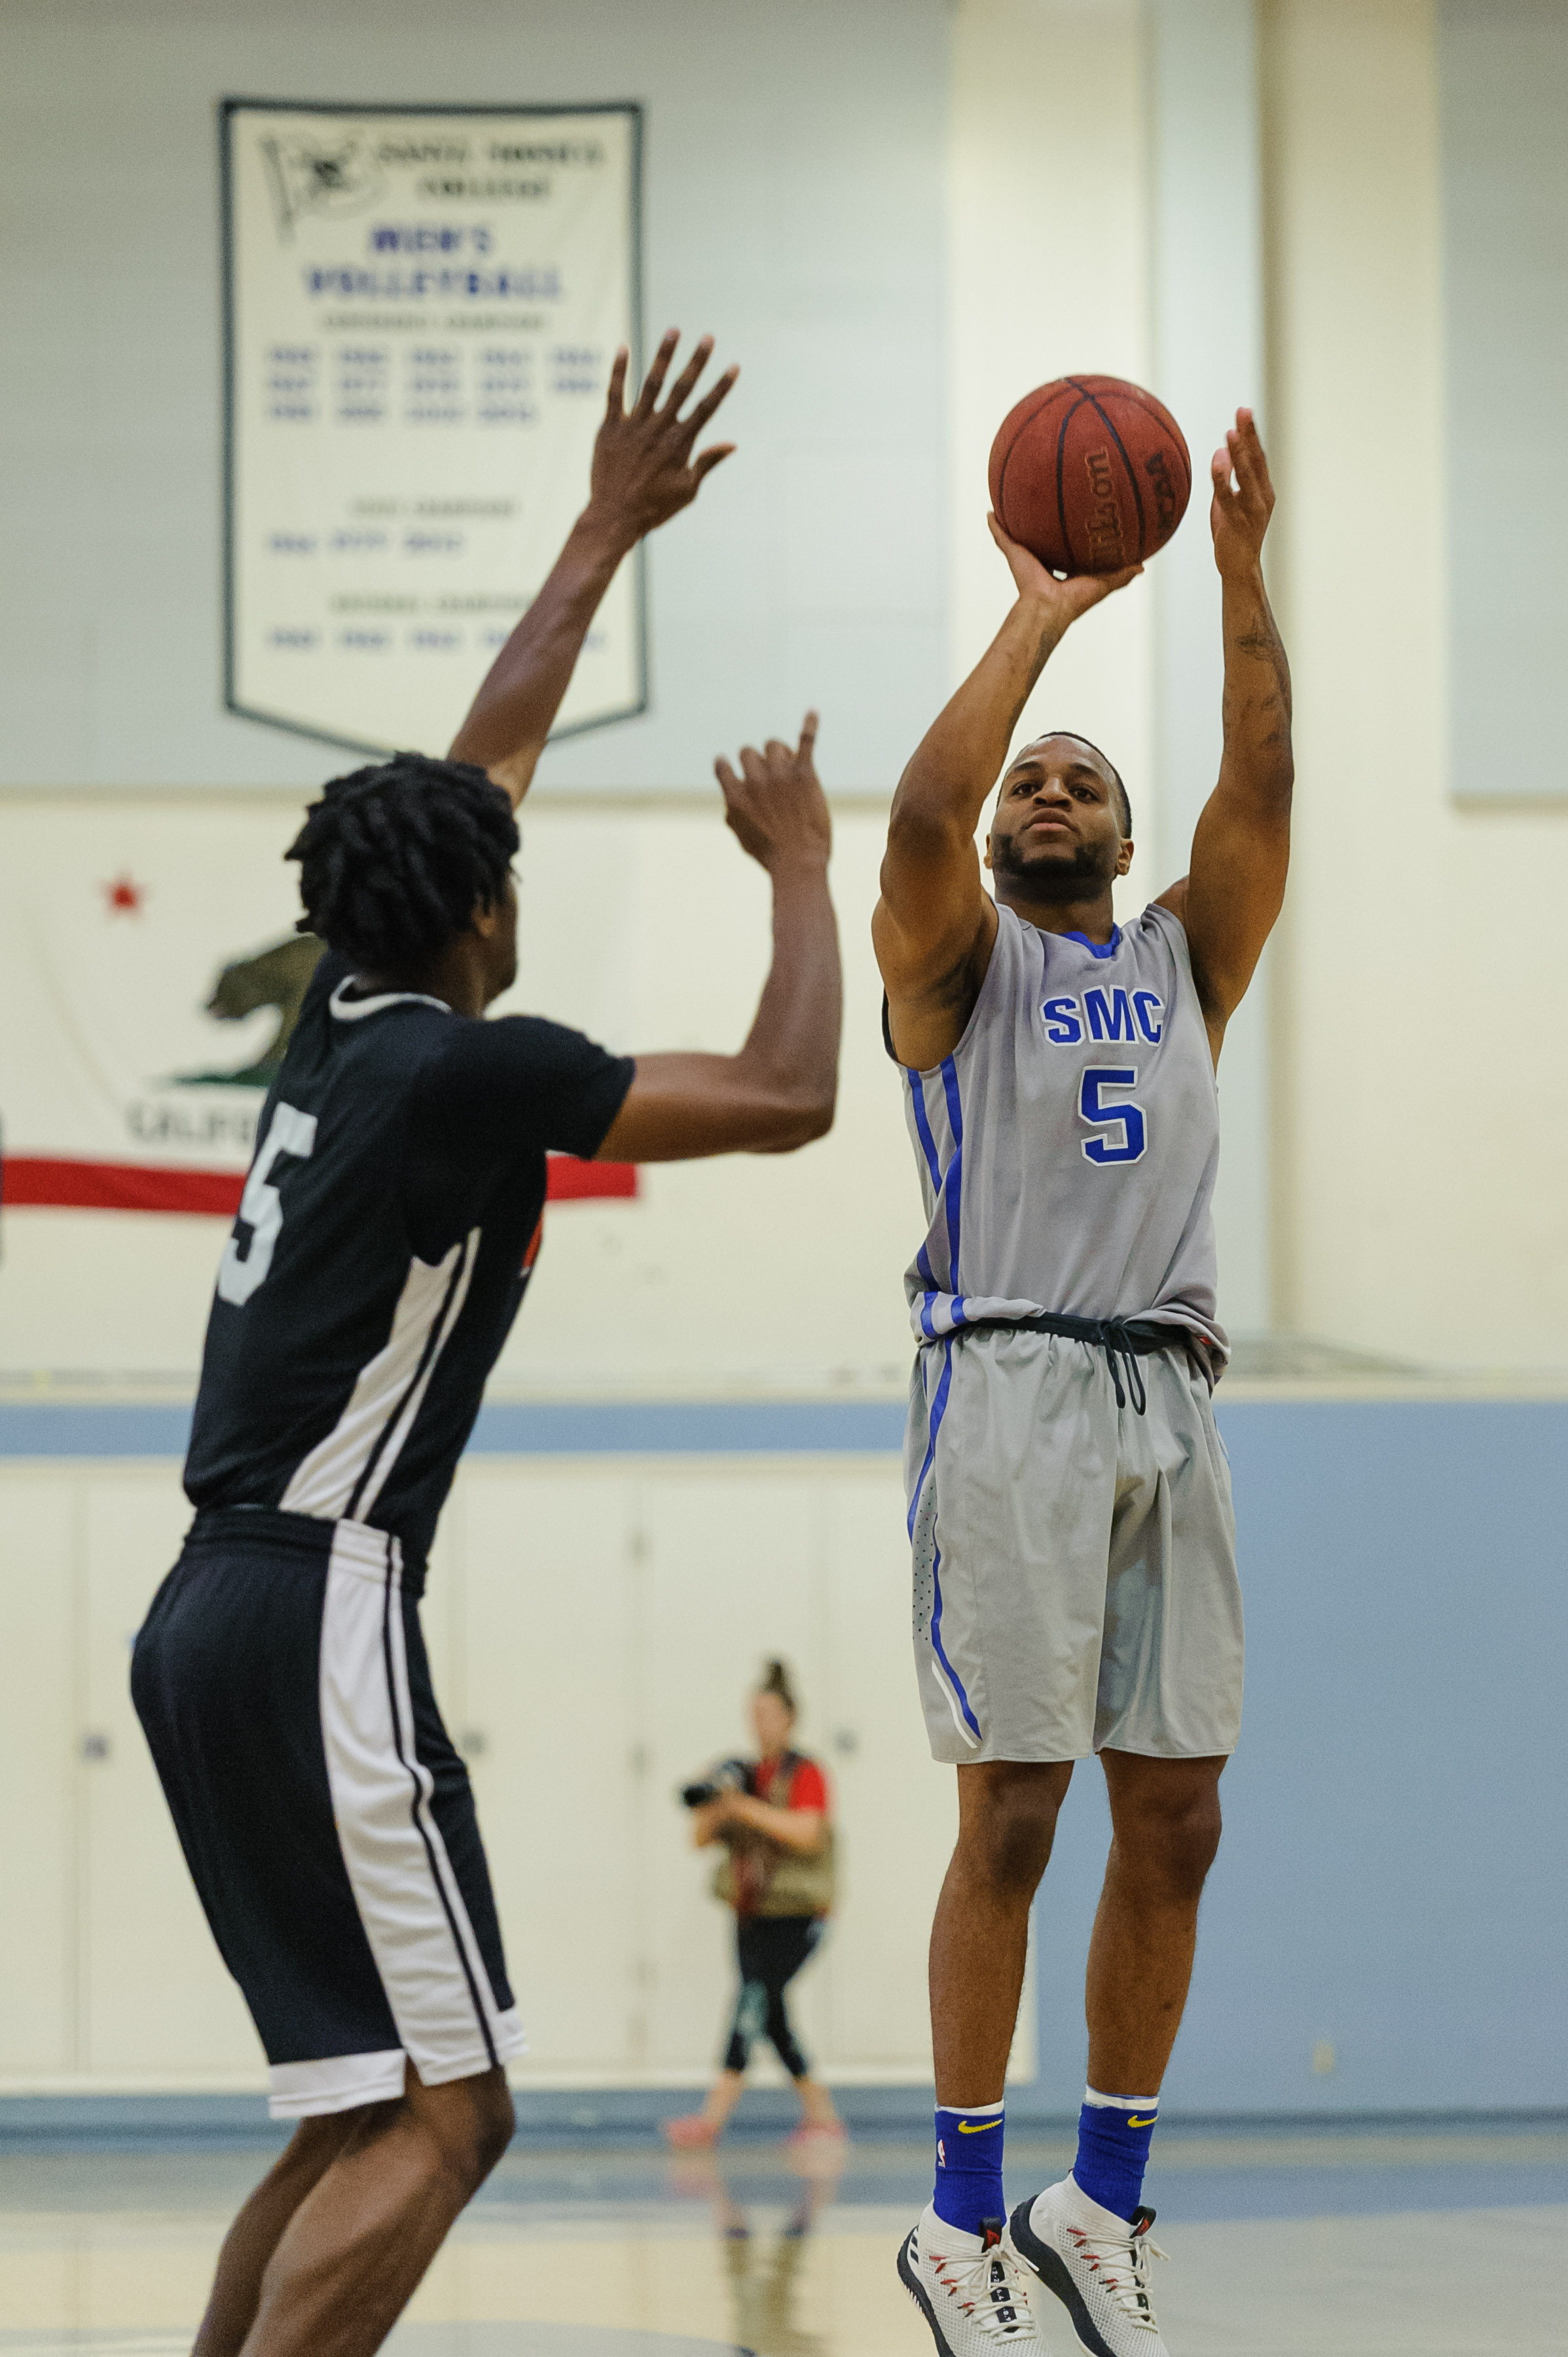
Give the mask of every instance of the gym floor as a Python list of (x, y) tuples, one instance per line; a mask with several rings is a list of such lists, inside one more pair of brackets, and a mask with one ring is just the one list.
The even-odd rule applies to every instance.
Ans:
[[(746, 2348), (760, 2357), (919, 2357), (929, 2346), (893, 2274), (894, 2249), (929, 2192), (925, 2147), (868, 2141), (851, 2147), (841, 2166), (804, 2175), (779, 2146), (737, 2143), (718, 2157), (671, 2159), (646, 2147), (516, 2146), (459, 2225), (389, 2346), (403, 2357), (686, 2357)], [(1171, 2265), (1155, 2269), (1162, 2325), (1175, 2357), (1539, 2357), (1568, 2349), (1560, 2256), (1568, 2225), (1568, 2126), (1166, 2135), (1149, 2189)], [(87, 2149), (38, 2142), (0, 2151), (0, 2357), (183, 2357), (227, 2219), (268, 2162), (267, 2151), (220, 2147)], [(1007, 2157), (1012, 2199), (1064, 2173), (1071, 2147), (1015, 2134)], [(1060, 2332), (1047, 2346), (1068, 2357)]]

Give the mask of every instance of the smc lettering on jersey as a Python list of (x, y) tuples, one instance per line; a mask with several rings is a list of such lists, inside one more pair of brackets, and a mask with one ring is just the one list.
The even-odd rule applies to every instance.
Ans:
[(1070, 1047), (1086, 1041), (1159, 1044), (1164, 1033), (1165, 1002), (1160, 995), (1147, 987), (1130, 991), (1121, 986), (1088, 988), (1081, 996), (1059, 996), (1044, 1000), (1041, 1009), (1048, 1042)]
[(906, 1114), (920, 1179), (925, 1231), (906, 1279), (912, 1327), (924, 1344), (943, 1343), (976, 1326), (1027, 1319), (1040, 1310), (1096, 1318), (1160, 1318), (1191, 1325), (1222, 1356), (1226, 1342), (1217, 1319), (1210, 1202), (1219, 1157), (1215, 1067), (1180, 918), (1157, 901), (1102, 942), (1036, 929), (1002, 904), (989, 968), (966, 1028), (939, 1066), (903, 1071)]

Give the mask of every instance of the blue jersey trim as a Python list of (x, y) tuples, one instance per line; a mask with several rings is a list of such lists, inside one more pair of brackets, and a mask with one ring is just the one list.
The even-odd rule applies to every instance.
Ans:
[(913, 1069), (907, 1069), (907, 1077), (909, 1083), (917, 1129), (933, 1188), (940, 1193), (941, 1182), (939, 1159), (924, 1099), (923, 1084), (920, 1074)]
[[(955, 1671), (940, 1639), (940, 1547), (936, 1542), (936, 1530), (931, 1530), (931, 1649), (964, 1717), (964, 1722), (978, 1745), (981, 1740), (981, 1724), (969, 1707), (969, 1695), (964, 1691), (964, 1682)], [(950, 1333), (943, 1350), (943, 1368), (931, 1408), (931, 1444), (927, 1451), (927, 1465), (936, 1457), (936, 1438), (948, 1408), (948, 1388), (952, 1381), (952, 1338)], [(924, 1472), (919, 1478), (919, 1487), (924, 1487)]]
[(978, 1744), (983, 1741), (982, 1732), (962, 1684), (950, 1662), (940, 1641), (940, 1629), (943, 1608), (940, 1578), (940, 1547), (933, 1544), (933, 1609), (930, 1628), (930, 1639), (934, 1653), (959, 1702), (965, 1721)]
[[(964, 1719), (978, 1745), (983, 1739), (981, 1730), (963, 1685), (946, 1653), (941, 1640), (943, 1603), (940, 1575), (941, 1555), (933, 1527), (933, 1597), (929, 1637), (933, 1653), (959, 1704)], [(950, 1334), (945, 1340), (943, 1369), (932, 1406), (929, 1444), (919, 1480), (915, 1489), (915, 1502), (917, 1506), (930, 1468), (948, 1399), (950, 1383), (952, 1350)], [(914, 1512), (911, 1508), (910, 1534), (913, 1537)]]
[(1065, 933), (1061, 938), (1077, 940), (1097, 958), (1107, 959), (1113, 955), (1119, 948), (1122, 938), (1120, 927), (1114, 923), (1110, 942), (1103, 943), (1096, 943), (1081, 931), (1075, 931)]
[[(918, 1476), (911, 1493), (907, 1521), (907, 1533), (912, 1544), (919, 1501), (933, 1461), (940, 1415), (937, 1418), (937, 1425), (932, 1425), (929, 1405), (928, 1402), (928, 1443)], [(939, 1383), (939, 1394), (945, 1406), (947, 1373), (948, 1370), (946, 1361), (950, 1361), (950, 1341), (945, 1346), (943, 1375)]]
[(941, 1071), (949, 1121), (954, 1143), (953, 1157), (943, 1178), (942, 1188), (950, 1253), (949, 1290), (956, 1296), (960, 1287), (960, 1246), (961, 1203), (961, 1171), (963, 1132), (961, 1105), (955, 1067), (950, 1057), (943, 1060)]

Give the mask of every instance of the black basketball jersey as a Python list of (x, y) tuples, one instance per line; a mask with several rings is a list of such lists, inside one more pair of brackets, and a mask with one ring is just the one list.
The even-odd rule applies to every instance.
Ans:
[(370, 1523), (395, 1534), (413, 1558), (424, 1556), (491, 1369), (519, 1308), (539, 1243), (549, 1147), (591, 1158), (618, 1111), (635, 1070), (575, 1032), (538, 1017), (472, 1019), (418, 995), (351, 996), (348, 963), (330, 952), (320, 961), (258, 1128), (257, 1147), (220, 1267), (207, 1336), (184, 1486), (196, 1506), (252, 1505)]

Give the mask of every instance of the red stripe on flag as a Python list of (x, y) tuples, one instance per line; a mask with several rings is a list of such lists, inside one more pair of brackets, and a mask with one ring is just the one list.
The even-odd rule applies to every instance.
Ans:
[[(231, 1218), (238, 1208), (243, 1185), (243, 1174), (194, 1168), (113, 1163), (12, 1155), (0, 1165), (0, 1189), (5, 1206), (106, 1209), (202, 1214)], [(637, 1165), (586, 1162), (564, 1155), (549, 1157), (548, 1198), (551, 1201), (597, 1199), (636, 1199), (639, 1188)]]
[(190, 1212), (232, 1217), (237, 1211), (244, 1181), (243, 1173), (8, 1155), (0, 1168), (0, 1189), (6, 1209), (22, 1205)]

